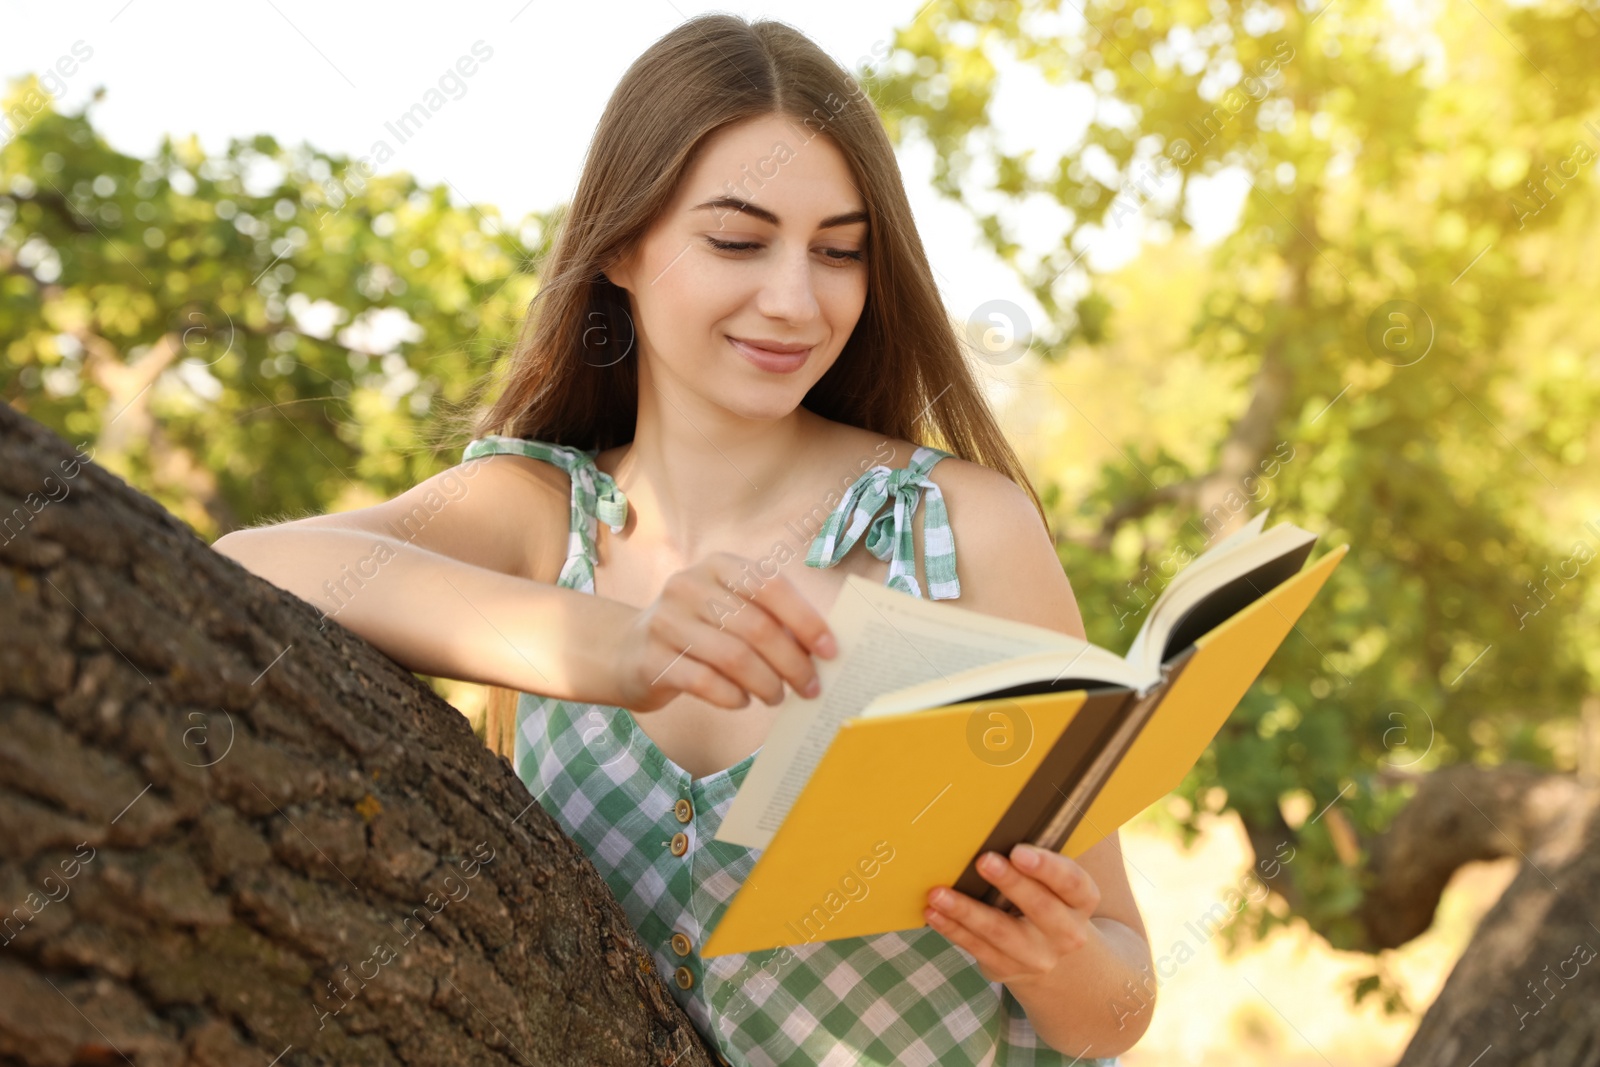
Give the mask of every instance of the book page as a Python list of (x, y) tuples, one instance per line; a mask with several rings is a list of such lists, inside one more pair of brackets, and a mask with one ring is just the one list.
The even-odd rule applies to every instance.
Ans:
[(1129, 663), (1144, 666), (1152, 663), (1152, 657), (1146, 647), (1153, 638), (1158, 616), (1167, 614), (1161, 611), (1190, 583), (1205, 576), (1205, 571), (1223, 557), (1261, 536), (1270, 510), (1269, 508), (1259, 512), (1245, 525), (1192, 560), (1172, 577), (1152, 606), (1125, 655)]
[(1145, 674), (1125, 660), (1095, 645), (1083, 643), (1074, 651), (1049, 651), (1008, 659), (998, 664), (988, 664), (887, 694), (876, 699), (857, 716), (864, 719), (941, 707), (985, 698), (990, 694), (1020, 686), (1037, 684), (1118, 685), (1137, 690), (1145, 689), (1160, 679)]
[(838, 641), (839, 653), (833, 660), (817, 660), (822, 692), (816, 699), (807, 699), (789, 689), (775, 721), (714, 839), (753, 848), (765, 848), (799, 795), (841, 724), (882, 694), (1031, 653), (1076, 648), (1080, 643), (1069, 635), (917, 598), (851, 575), (828, 616), (828, 624)]
[[(1150, 615), (1126, 657), (1130, 663), (1143, 666), (1147, 672), (1154, 673), (1158, 668), (1169, 637), (1187, 613), (1213, 593), (1269, 562), (1286, 557), (1296, 550), (1314, 542), (1318, 536), (1286, 521), (1246, 540), (1230, 544), (1226, 553), (1212, 550), (1179, 573), (1151, 608)], [(1208, 565), (1192, 574), (1195, 565), (1203, 562)]]

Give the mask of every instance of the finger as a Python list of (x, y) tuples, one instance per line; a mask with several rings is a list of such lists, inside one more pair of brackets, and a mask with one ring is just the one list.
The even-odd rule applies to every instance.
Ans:
[[(747, 598), (768, 613), (790, 631), (807, 652), (831, 659), (837, 652), (837, 642), (823, 617), (790, 580), (780, 575), (767, 579), (752, 575)], [(739, 571), (744, 574), (743, 560)]]
[(691, 629), (692, 638), (688, 643), (688, 655), (714, 669), (743, 690), (761, 699), (770, 706), (776, 706), (784, 700), (784, 680), (758, 650), (739, 636), (721, 631), (712, 625), (702, 623)]
[(1044, 935), (1033, 929), (1023, 920), (984, 903), (966, 894), (946, 888), (932, 895), (931, 905), (936, 910), (987, 941), (998, 952), (1027, 965), (1023, 970), (1030, 973), (1047, 972), (1053, 965), (1053, 958), (1046, 947), (1040, 943)]
[(747, 692), (716, 669), (691, 655), (688, 643), (676, 638), (677, 628), (670, 617), (661, 617), (650, 634), (647, 658), (654, 673), (646, 678), (646, 698), (631, 709), (642, 712), (654, 711), (668, 703), (680, 692), (691, 693), (712, 704), (731, 709), (747, 706), (750, 698)]
[[(1001, 867), (997, 870), (986, 869), (986, 863), (980, 860), (979, 873), (995, 886), (1020, 909), (1023, 915), (1063, 951), (1071, 951), (1082, 947), (1087, 940), (1088, 914), (1075, 908), (1060, 897), (1055, 889), (1038, 878), (1023, 873), (1016, 865), (1001, 858)], [(985, 853), (985, 860), (998, 857), (992, 853)]]
[(1092, 916), (1100, 904), (1100, 895), (1097, 884), (1087, 870), (1074, 860), (1058, 852), (1036, 847), (1030, 849), (1037, 854), (1039, 862), (1032, 868), (1016, 862), (1030, 846), (1020, 843), (1011, 850), (1012, 865), (1021, 873), (1038, 880), (1050, 888), (1059, 899), (1086, 916)]
[[(816, 667), (803, 641), (784, 624), (783, 620), (769, 610), (774, 604), (770, 597), (746, 595), (748, 591), (726, 584), (721, 589), (724, 598), (733, 594), (737, 605), (732, 612), (723, 607), (724, 600), (714, 598), (712, 615), (718, 628), (735, 635), (753, 648), (771, 667), (798, 692), (808, 696), (816, 695), (808, 691), (817, 679)], [(725, 579), (726, 571), (719, 566), (716, 574)]]
[[(741, 637), (724, 628), (721, 621), (725, 616), (743, 614), (740, 609), (747, 604), (730, 585), (719, 583), (718, 572), (727, 568), (728, 554), (718, 554), (686, 570), (671, 574), (663, 588), (663, 596), (671, 599), (673, 609), (660, 615), (655, 635), (674, 648), (680, 649), (724, 676), (732, 684), (774, 706), (783, 699), (783, 679), (756, 649)], [(742, 700), (722, 706), (743, 707), (748, 701)], [(803, 654), (795, 648), (792, 656), (803, 660)]]
[(657, 684), (665, 684), (674, 689), (695, 695), (714, 705), (731, 709), (743, 708), (749, 704), (751, 698), (747, 691), (727, 678), (717, 669), (689, 655), (681, 655), (658, 676)]
[(948, 940), (964, 949), (973, 956), (981, 968), (991, 974), (1014, 975), (1028, 973), (1028, 968), (954, 917), (935, 908), (926, 908), (924, 914), (929, 926), (943, 934)]

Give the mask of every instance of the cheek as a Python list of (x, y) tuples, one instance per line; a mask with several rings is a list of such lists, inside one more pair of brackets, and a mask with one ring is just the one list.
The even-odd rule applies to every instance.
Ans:
[(864, 271), (852, 271), (850, 277), (836, 279), (818, 289), (817, 295), (824, 314), (836, 331), (841, 331), (847, 337), (859, 320), (865, 305), (867, 293), (867, 283)]
[(687, 255), (658, 276), (653, 284), (646, 280), (636, 298), (640, 334), (648, 338), (655, 357), (676, 368), (678, 374), (693, 375), (709, 372), (731, 353), (721, 350), (723, 332), (738, 318), (747, 295), (737, 285), (737, 280), (716, 270), (689, 263)]
[(748, 276), (697, 256), (692, 248), (675, 260), (669, 255), (656, 269), (653, 283), (646, 279), (647, 303), (658, 317), (669, 323), (678, 322), (677, 329), (699, 329), (704, 327), (706, 318), (719, 319), (738, 308), (750, 296)]

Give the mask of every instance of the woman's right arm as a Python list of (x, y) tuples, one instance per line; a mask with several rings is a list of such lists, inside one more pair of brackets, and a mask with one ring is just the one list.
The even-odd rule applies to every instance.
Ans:
[(212, 547), (254, 573), (304, 599), (414, 673), (494, 685), (569, 700), (616, 705), (620, 696), (614, 660), (621, 634), (639, 613), (629, 605), (532, 578), (565, 552), (570, 508), (566, 475), (537, 461), (518, 456), (495, 456), (469, 461), (428, 479), (390, 501), (370, 507), (237, 531), (220, 537)]
[(570, 485), (565, 474), (541, 461), (514, 455), (493, 455), (462, 463), (379, 505), (234, 532), (219, 538), (212, 547), (254, 573), (309, 602), (412, 672), (485, 684), (567, 700), (654, 711), (683, 691), (729, 709), (745, 706), (753, 693), (772, 706), (783, 700), (785, 683), (812, 697), (816, 677), (812, 654), (830, 658), (838, 652), (824, 620), (787, 579), (775, 575), (749, 596), (733, 590), (748, 578), (748, 562), (720, 552), (670, 576), (657, 599), (643, 609), (534, 577), (559, 573), (570, 535)]

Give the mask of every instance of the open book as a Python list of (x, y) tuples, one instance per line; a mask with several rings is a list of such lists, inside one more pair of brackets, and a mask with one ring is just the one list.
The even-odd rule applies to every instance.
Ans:
[(1179, 785), (1349, 547), (1340, 546), (1303, 571), (1317, 536), (1285, 522), (1265, 530), (1265, 511), (1181, 570), (1160, 594), (1124, 657), (1065, 634), (915, 597), (850, 576), (827, 618), (841, 653), (817, 664), (823, 692), (812, 700), (790, 692), (714, 839), (764, 851), (701, 951), (705, 957), (922, 926), (926, 889), (942, 883), (1014, 913), (1016, 907), (976, 872), (975, 861), (986, 850), (1004, 853), (1021, 840), (1076, 856)]

